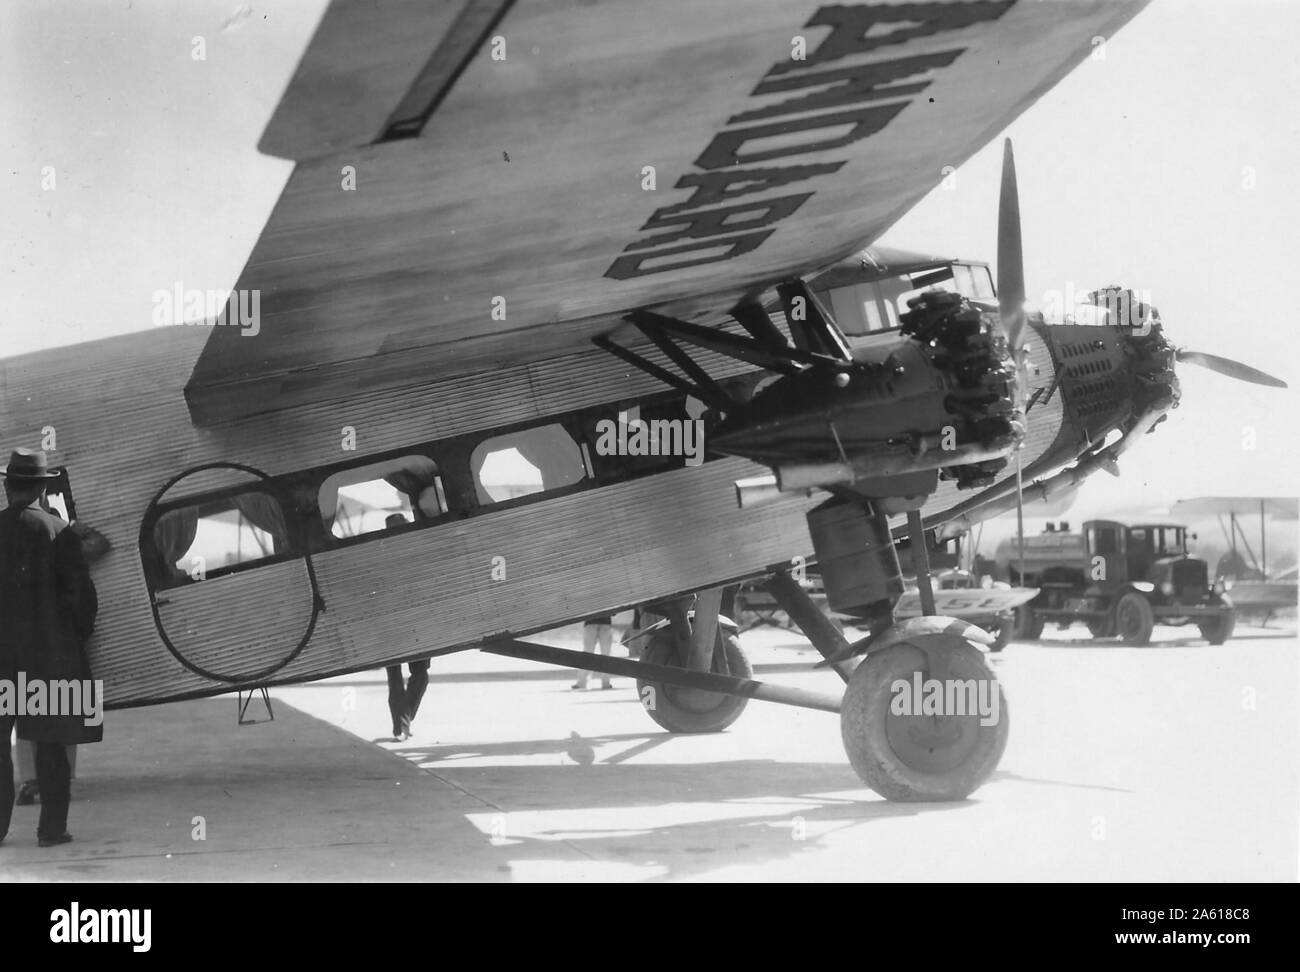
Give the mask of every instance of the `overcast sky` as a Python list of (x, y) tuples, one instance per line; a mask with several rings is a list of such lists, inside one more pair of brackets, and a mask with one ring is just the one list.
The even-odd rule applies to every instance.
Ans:
[[(232, 287), (290, 170), (290, 163), (259, 156), (254, 147), (325, 5), (319, 0), (244, 5), (233, 0), (6, 1), (0, 7), (0, 137), (6, 163), (0, 188), (1, 352), (7, 355), (150, 327), (150, 296), (161, 281), (213, 288)], [(1235, 357), (1297, 383), (1296, 244), (1300, 219), (1300, 57), (1300, 3), (1283, 0), (1157, 0), (1105, 47), (1105, 60), (1089, 60), (1008, 129), (1016, 144), (1029, 294), (1118, 283), (1150, 292), (1173, 342)], [(1072, 514), (1162, 505), (1177, 498), (1208, 494), (1297, 494), (1297, 392), (1257, 389), (1186, 365), (1180, 369), (1184, 405), (1143, 444), (1125, 456), (1123, 477), (1092, 480)], [(990, 261), (994, 252), (1000, 138), (960, 169), (955, 188), (936, 190), (880, 242)], [(192, 61), (189, 41), (197, 34), (207, 39), (207, 61)], [(54, 166), (57, 189), (41, 188), (45, 166)], [(1242, 448), (1252, 425), (1256, 449)]]

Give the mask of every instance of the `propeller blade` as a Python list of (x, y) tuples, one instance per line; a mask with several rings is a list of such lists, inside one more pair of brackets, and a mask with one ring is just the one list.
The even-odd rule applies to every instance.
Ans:
[(1001, 322), (1012, 349), (1018, 354), (1023, 345), (1025, 320), (1024, 307), (1025, 289), (1018, 192), (1013, 151), (1010, 139), (1005, 139), (998, 216), (997, 271), (997, 284)]
[(1237, 361), (1206, 353), (1181, 349), (1176, 352), (1176, 360), (1197, 365), (1226, 376), (1251, 383), (1272, 387), (1287, 388), (1286, 382)]

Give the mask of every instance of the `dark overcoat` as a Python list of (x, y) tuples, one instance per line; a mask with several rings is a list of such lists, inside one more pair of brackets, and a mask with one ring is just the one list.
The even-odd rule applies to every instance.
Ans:
[[(0, 676), (15, 678), (24, 671), (27, 680), (92, 680), (85, 644), (92, 634), (98, 605), (96, 592), (77, 536), (62, 519), (34, 505), (19, 508), (12, 506), (0, 512)], [(95, 742), (102, 740), (102, 726), (87, 726), (84, 715), (72, 714), (19, 716), (18, 736), (26, 740), (60, 742), (69, 744)]]

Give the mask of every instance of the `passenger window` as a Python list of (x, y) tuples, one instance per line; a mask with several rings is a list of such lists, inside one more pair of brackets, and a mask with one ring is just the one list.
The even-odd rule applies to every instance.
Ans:
[(401, 527), (414, 522), (436, 518), (446, 512), (446, 501), (436, 462), (426, 456), (407, 456), (341, 471), (328, 477), (319, 488), (318, 503), (322, 523), (334, 538), (344, 539)]
[(251, 490), (236, 495), (167, 510), (155, 521), (153, 529), (154, 544), (161, 561), (170, 574), (167, 580), (202, 579), (214, 570), (263, 560), (289, 551), (288, 531), (281, 504), (267, 492)]
[(561, 425), (552, 424), (483, 440), (471, 453), (470, 465), (479, 502), (486, 505), (530, 494), (558, 489), (580, 482), (590, 475), (583, 453), (575, 440)]

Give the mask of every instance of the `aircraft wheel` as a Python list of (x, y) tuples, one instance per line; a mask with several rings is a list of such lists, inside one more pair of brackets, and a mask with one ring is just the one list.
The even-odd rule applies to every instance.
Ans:
[[(638, 694), (643, 706), (654, 721), (670, 732), (693, 733), (722, 731), (737, 720), (747, 705), (748, 698), (717, 693), (638, 678)], [(747, 679), (753, 677), (753, 669), (735, 636), (719, 627), (712, 668), (713, 672)], [(643, 663), (676, 667), (682, 667), (677, 655), (675, 642), (670, 632), (661, 630), (652, 637), (641, 658)]]
[(1045, 620), (1026, 604), (1016, 608), (1014, 614), (1014, 639), (1019, 640), (1036, 640), (1040, 638), (1045, 625)]
[[(964, 799), (990, 777), (1004, 752), (1009, 731), (1009, 718), (1005, 695), (980, 651), (962, 638), (949, 635), (933, 635), (916, 638), (914, 643), (900, 642), (866, 657), (853, 673), (846, 688), (841, 715), (842, 738), (851, 763), (863, 782), (890, 801), (934, 802)], [(968, 715), (896, 713), (894, 682), (901, 680), (907, 687), (907, 698), (911, 700), (914, 673), (920, 672), (923, 687), (931, 665), (921, 643), (946, 653), (947, 667), (942, 680), (974, 680), (974, 686), (989, 685), (997, 689), (996, 719), (983, 726), (976, 694), (976, 711)]]
[(994, 637), (994, 642), (988, 646), (988, 650), (993, 653), (1001, 652), (1012, 640), (1012, 635), (1015, 625), (1013, 613), (1008, 613), (994, 618), (983, 625), (985, 631)]
[(1144, 596), (1134, 591), (1130, 591), (1121, 596), (1115, 608), (1115, 627), (1120, 638), (1129, 646), (1143, 646), (1149, 644), (1155, 621), (1151, 605)]
[(1199, 622), (1198, 627), (1202, 636), (1212, 645), (1222, 645), (1231, 637), (1235, 627), (1235, 612), (1229, 609), (1218, 615)]

